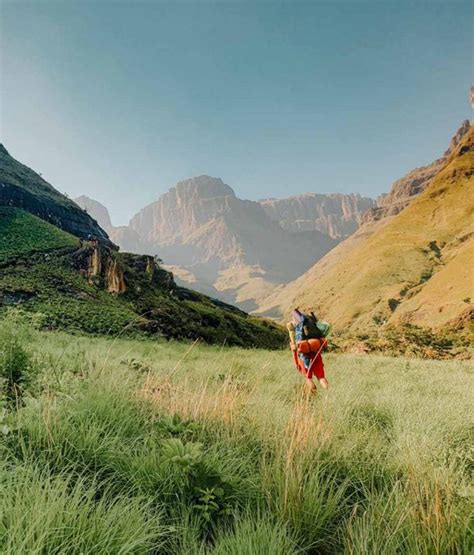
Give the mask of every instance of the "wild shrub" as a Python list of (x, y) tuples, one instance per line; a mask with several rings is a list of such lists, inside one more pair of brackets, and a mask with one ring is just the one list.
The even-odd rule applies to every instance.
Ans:
[(406, 323), (401, 325), (385, 325), (380, 327), (376, 333), (361, 333), (356, 335), (355, 340), (364, 342), (368, 352), (382, 352), (393, 356), (404, 355), (414, 357), (433, 359), (450, 358), (468, 345), (468, 341), (463, 335), (441, 330), (433, 330)]
[(4, 439), (8, 436), (15, 430), (16, 424), (15, 420), (12, 416), (11, 412), (8, 410), (7, 403), (0, 401), (0, 438)]
[(0, 375), (2, 383), (2, 388), (4, 396), (9, 403), (13, 403), (21, 398), (24, 392), (31, 383), (33, 379), (33, 374), (32, 370), (33, 366), (31, 355), (26, 350), (18, 339), (13, 337), (2, 342), (0, 356)]
[(203, 454), (202, 449), (202, 444), (190, 442), (184, 443), (178, 438), (170, 438), (172, 439), (167, 439), (162, 442), (162, 455), (165, 461), (168, 461), (179, 466), (185, 471), (189, 471), (199, 463), (202, 461)]
[(31, 329), (27, 320), (25, 323), (25, 314), (18, 311), (10, 311), (7, 315), (0, 323), (0, 388), (3, 396), (10, 405), (20, 401), (24, 394), (35, 382), (37, 375), (37, 368), (32, 353), (27, 347), (28, 343), (31, 338)]
[(161, 454), (164, 461), (177, 466), (182, 474), (183, 482), (182, 494), (190, 500), (190, 505), (198, 517), (203, 519), (204, 528), (208, 529), (223, 518), (233, 516), (233, 487), (221, 478), (220, 474), (204, 459), (202, 444), (193, 442), (184, 443), (180, 438), (171, 438), (163, 441)]
[(150, 372), (150, 367), (144, 364), (139, 360), (132, 358), (133, 359), (121, 361), (121, 363), (127, 366), (131, 369), (138, 372), (145, 374), (149, 372)]
[(182, 438), (194, 435), (201, 429), (197, 422), (187, 419), (182, 419), (178, 414), (170, 415), (163, 414), (158, 420), (155, 425), (155, 428), (161, 433), (173, 436), (179, 436)]

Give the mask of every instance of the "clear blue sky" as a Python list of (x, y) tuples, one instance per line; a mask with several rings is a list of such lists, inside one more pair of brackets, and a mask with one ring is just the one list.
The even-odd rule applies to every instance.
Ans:
[(140, 208), (152, 201), (180, 179), (205, 173), (223, 178), (241, 197), (254, 199), (313, 191), (359, 192), (372, 197), (388, 189), (393, 179), (441, 154), (461, 120), (472, 116), (467, 94), (473, 78), (473, 15), (471, 2), (342, 1), (166, 2), (47, 2), (39, 0), (35, 2), (1, 2), (1, 139), (11, 154), (38, 171), (57, 188), (73, 197), (84, 193), (108, 205), (114, 224), (123, 224)]

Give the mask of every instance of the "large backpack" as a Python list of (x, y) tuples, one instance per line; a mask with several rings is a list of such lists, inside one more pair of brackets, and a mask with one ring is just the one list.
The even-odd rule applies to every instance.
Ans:
[(311, 315), (303, 314), (302, 321), (300, 324), (302, 326), (301, 333), (303, 340), (314, 339), (321, 339), (327, 337), (330, 331), (330, 324), (322, 320), (318, 320), (314, 313), (309, 314)]
[(304, 340), (311, 339), (319, 339), (322, 337), (319, 329), (317, 325), (317, 320), (314, 314), (309, 315), (303, 314), (302, 321), (302, 337)]

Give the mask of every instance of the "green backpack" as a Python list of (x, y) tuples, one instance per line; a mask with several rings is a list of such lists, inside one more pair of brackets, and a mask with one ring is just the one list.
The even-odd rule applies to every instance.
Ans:
[(331, 330), (331, 325), (327, 322), (322, 320), (318, 320), (316, 324), (321, 334), (321, 337), (326, 338), (329, 334)]

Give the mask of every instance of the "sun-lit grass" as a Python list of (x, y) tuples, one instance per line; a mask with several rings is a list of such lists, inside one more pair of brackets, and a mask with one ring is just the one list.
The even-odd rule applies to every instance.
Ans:
[[(364, 553), (463, 554), (473, 550), (471, 511), (474, 378), (472, 365), (466, 361), (430, 361), (333, 354), (324, 357), (331, 388), (309, 399), (287, 352), (212, 347), (199, 344), (144, 340), (105, 339), (30, 331), (19, 323), (15, 338), (30, 356), (29, 376), (15, 406), (7, 405), (0, 424), (0, 485), (0, 553), (72, 553), (275, 554)], [(0, 322), (0, 353), (6, 349), (12, 323)]]

